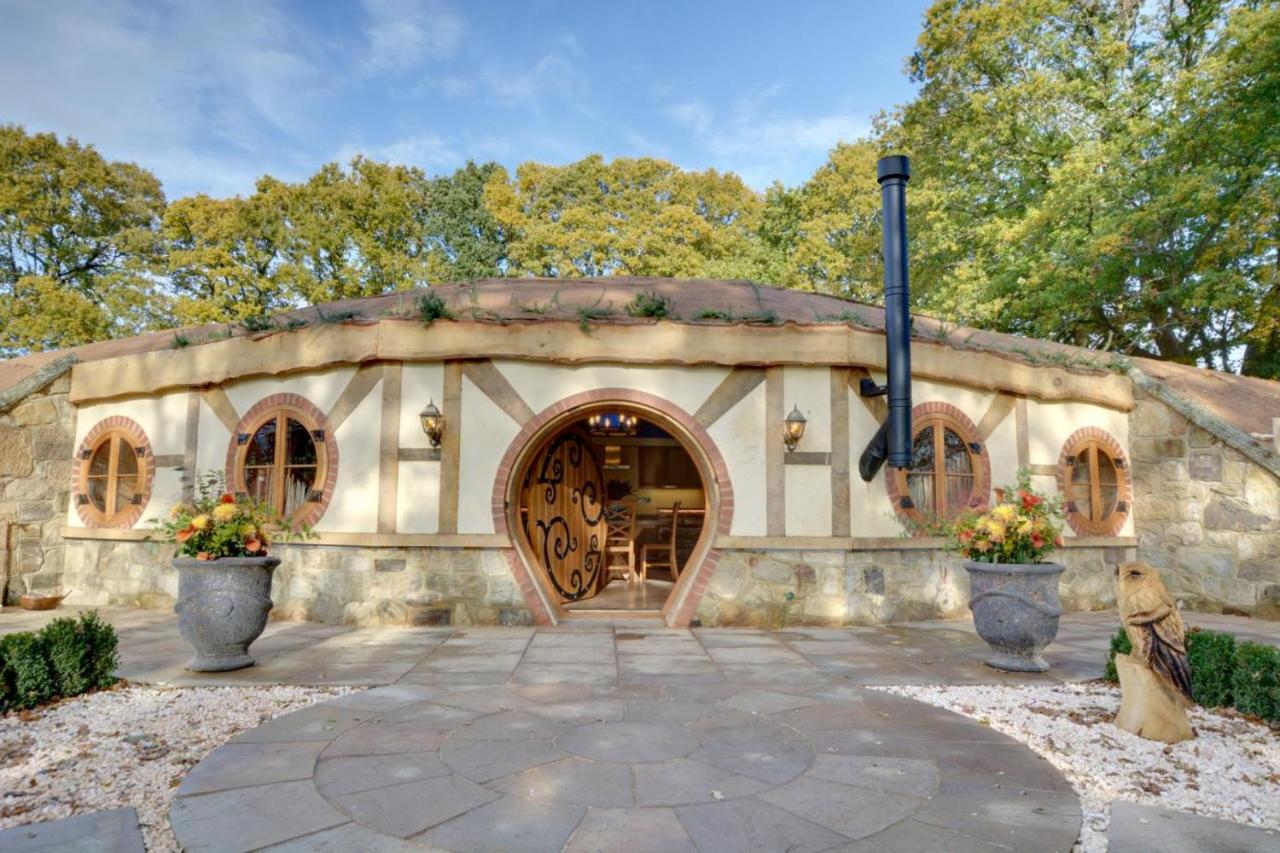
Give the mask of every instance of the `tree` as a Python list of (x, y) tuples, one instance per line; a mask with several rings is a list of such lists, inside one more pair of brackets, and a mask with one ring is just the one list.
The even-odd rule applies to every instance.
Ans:
[(93, 148), (68, 137), (63, 143), (52, 134), (28, 134), (19, 126), (0, 126), (0, 349), (5, 355), (75, 345), (102, 338), (133, 335), (147, 327), (158, 307), (155, 276), (162, 253), (158, 232), (165, 201), (159, 182), (152, 174), (132, 164), (106, 161)]
[(1223, 368), (1236, 366), (1242, 346), (1252, 353), (1274, 345), (1274, 326), (1260, 306), (1276, 298), (1277, 199), (1280, 195), (1280, 5), (1199, 0), (1146, 6), (1124, 0), (1077, 3), (1070, 0), (942, 0), (931, 8), (909, 71), (921, 85), (920, 97), (880, 122), (881, 145), (913, 154), (913, 234), (920, 302), (937, 313), (974, 324), (1080, 344)]
[(683, 277), (749, 275), (759, 260), (754, 232), (760, 222), (761, 198), (734, 175), (714, 171), (686, 172), (665, 161), (650, 158), (605, 160), (597, 154), (563, 167), (524, 162), (511, 182), (504, 170), (494, 170), (486, 187), (485, 205), (507, 236), (508, 263), (512, 272), (546, 276), (586, 276), (627, 275)]
[(792, 288), (824, 292), (864, 302), (879, 302), (882, 298), (882, 274), (880, 208), (880, 193), (876, 178), (877, 147), (868, 141), (839, 144), (830, 154), (827, 162), (802, 186), (790, 190), (776, 184), (767, 193), (760, 234), (766, 247), (781, 254), (785, 260), (777, 282)]
[(432, 178), (427, 184), (423, 224), (427, 253), (427, 278), (431, 283), (465, 281), (502, 275), (506, 260), (505, 232), (485, 206), (485, 186), (497, 175), (506, 176), (501, 167), (492, 162), (481, 165), (469, 161), (451, 175)]

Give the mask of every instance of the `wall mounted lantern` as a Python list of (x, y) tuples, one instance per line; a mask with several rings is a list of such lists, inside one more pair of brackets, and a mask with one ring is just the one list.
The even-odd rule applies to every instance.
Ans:
[(789, 452), (794, 450), (804, 434), (806, 425), (806, 419), (796, 405), (792, 411), (785, 419), (784, 442)]
[(435, 405), (433, 398), (419, 414), (422, 427), (433, 448), (439, 448), (446, 428), (446, 418)]

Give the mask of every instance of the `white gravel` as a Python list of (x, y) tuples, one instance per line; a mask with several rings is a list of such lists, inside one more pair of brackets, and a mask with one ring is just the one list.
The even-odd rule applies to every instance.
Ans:
[(1198, 737), (1174, 746), (1140, 738), (1112, 725), (1120, 700), (1119, 688), (1098, 682), (1080, 684), (1033, 686), (890, 686), (877, 689), (936, 705), (980, 721), (1029, 746), (1061, 771), (1080, 796), (1084, 818), (1078, 849), (1086, 853), (1106, 853), (1111, 802), (1119, 800), (1174, 809), (1264, 827), (1280, 829), (1280, 732), (1247, 720), (1230, 710), (1211, 711), (1197, 707), (1188, 713)]
[(176, 851), (178, 847), (167, 818), (171, 799), (186, 772), (213, 749), (239, 733), (266, 720), (348, 691), (348, 688), (259, 687), (170, 688), (128, 686), (78, 697), (44, 708), (0, 717), (0, 829), (123, 806), (136, 807), (148, 851)]

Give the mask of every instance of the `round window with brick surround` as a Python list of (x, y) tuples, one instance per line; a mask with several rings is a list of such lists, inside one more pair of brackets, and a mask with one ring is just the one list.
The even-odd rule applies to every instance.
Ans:
[(1123, 449), (1111, 435), (1096, 427), (1086, 427), (1072, 434), (1064, 444), (1057, 466), (1058, 484), (1065, 501), (1066, 519), (1077, 535), (1114, 536), (1122, 529), (1127, 519), (1132, 500), (1131, 482)]
[(323, 514), (332, 496), (337, 474), (337, 446), (323, 414), (313, 404), (297, 395), (281, 394), (266, 398), (251, 408), (241, 420), (228, 450), (228, 481), (233, 491), (264, 502), (292, 524), (314, 524)]
[(913, 411), (912, 461), (907, 469), (890, 469), (885, 478), (893, 508), (899, 516), (914, 525), (927, 527), (952, 518), (966, 508), (986, 503), (990, 480), (990, 462), (984, 444), (977, 438), (977, 429), (969, 418), (955, 406), (937, 401), (918, 405)]
[(113, 416), (97, 423), (88, 433), (78, 449), (72, 487), (74, 504), (78, 515), (86, 526), (100, 528), (131, 528), (145, 510), (151, 494), (155, 470), (155, 460), (146, 434), (134, 420), (121, 416)]

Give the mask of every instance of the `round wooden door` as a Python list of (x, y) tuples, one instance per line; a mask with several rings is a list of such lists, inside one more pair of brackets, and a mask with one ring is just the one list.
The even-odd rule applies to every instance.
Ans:
[(605, 484), (602, 467), (587, 433), (579, 427), (571, 427), (548, 441), (532, 458), (523, 481), (522, 525), (529, 544), (546, 571), (562, 602), (578, 601), (595, 595), (606, 580), (602, 571), (607, 527), (604, 516)]

